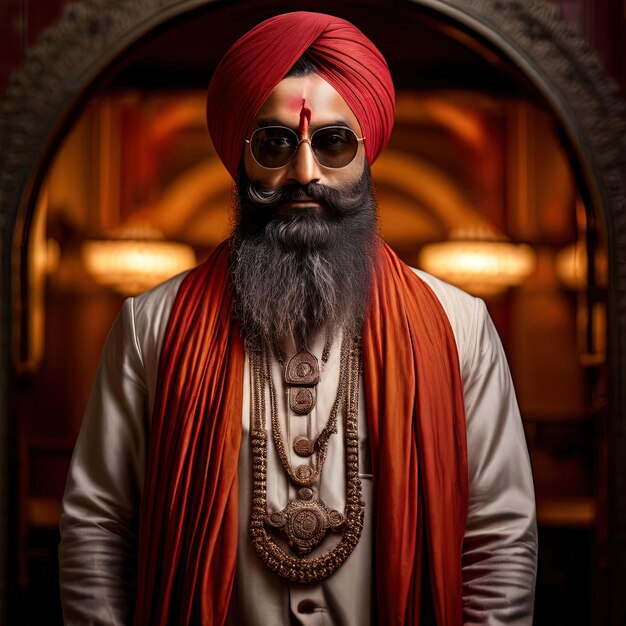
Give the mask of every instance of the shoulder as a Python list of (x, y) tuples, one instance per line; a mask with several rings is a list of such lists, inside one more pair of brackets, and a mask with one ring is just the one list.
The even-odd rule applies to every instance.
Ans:
[(134, 333), (138, 349), (144, 363), (158, 361), (163, 338), (175, 298), (180, 286), (188, 272), (184, 272), (137, 296), (128, 299), (125, 306), (130, 306), (132, 313), (132, 320)]
[(484, 303), (480, 298), (475, 297), (460, 289), (419, 269), (411, 268), (413, 272), (427, 284), (436, 296), (445, 312), (455, 336), (461, 369), (462, 378), (466, 380), (480, 351), (479, 346), (485, 335), (485, 329), (491, 325), (490, 319)]
[(173, 303), (179, 288), (184, 279), (188, 273), (187, 271), (177, 275), (132, 299), (133, 303), (134, 315), (136, 324), (144, 323), (159, 324), (164, 317), (166, 323), (172, 308)]
[(411, 270), (429, 286), (441, 304), (449, 320), (455, 335), (457, 342), (473, 330), (478, 318), (483, 317), (486, 311), (484, 303), (480, 298), (475, 297), (460, 289), (419, 269), (411, 268)]
[(411, 267), (410, 270), (423, 280), (428, 285), (438, 298), (447, 313), (449, 308), (451, 313), (455, 313), (461, 310), (469, 310), (476, 306), (476, 302), (480, 300), (457, 287), (446, 282), (422, 270)]

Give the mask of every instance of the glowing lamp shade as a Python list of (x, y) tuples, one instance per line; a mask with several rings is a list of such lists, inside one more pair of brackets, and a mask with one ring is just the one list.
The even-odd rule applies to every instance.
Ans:
[(477, 296), (490, 296), (522, 283), (535, 269), (536, 261), (535, 253), (529, 246), (496, 239), (464, 239), (456, 237), (448, 241), (425, 246), (420, 256), (420, 265), (427, 271)]
[(175, 275), (194, 266), (196, 262), (194, 251), (187, 245), (164, 240), (144, 239), (111, 239), (86, 241), (82, 248), (82, 257), (87, 270), (98, 283), (113, 288), (126, 295), (138, 294)]

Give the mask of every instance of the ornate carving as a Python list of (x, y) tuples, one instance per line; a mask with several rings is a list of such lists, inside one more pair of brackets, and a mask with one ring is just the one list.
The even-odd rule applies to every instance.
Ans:
[(294, 440), (293, 447), (296, 454), (302, 457), (310, 457), (315, 452), (315, 448), (313, 442), (307, 437), (303, 436), (299, 436)]
[(322, 541), (329, 530), (337, 532), (345, 526), (346, 520), (343, 514), (333, 509), (328, 508), (320, 499), (314, 500), (306, 498), (302, 500), (290, 500), (287, 505), (282, 511), (270, 513), (265, 519), (265, 523), (272, 527), (283, 530), (287, 537), (291, 548), (297, 555), (306, 555)]
[(319, 367), (317, 358), (306, 349), (301, 349), (298, 353), (294, 354), (292, 358), (289, 360), (285, 369), (285, 382), (290, 385), (307, 386), (316, 385), (319, 381)]
[[(413, 0), (416, 11), (425, 9), (442, 15), (499, 52), (521, 68), (557, 115), (570, 142), (596, 211), (603, 210), (608, 232), (611, 277), (608, 302), (609, 320), (610, 415), (611, 477), (609, 500), (611, 504), (611, 551), (612, 623), (626, 622), (626, 597), (618, 591), (626, 585), (626, 490), (621, 477), (626, 476), (626, 368), (621, 355), (626, 354), (626, 215), (625, 187), (626, 139), (623, 104), (617, 99), (615, 85), (605, 76), (598, 55), (568, 25), (556, 19), (554, 5), (531, 0)], [(27, 226), (33, 210), (32, 201), (49, 151), (65, 121), (65, 116), (115, 53), (151, 20), (154, 24), (169, 19), (170, 12), (182, 13), (203, 4), (198, 0), (85, 0), (67, 6), (58, 23), (43, 35), (37, 45), (29, 51), (24, 66), (13, 75), (0, 108), (0, 212), (2, 292), (0, 298), (0, 447), (0, 619), (6, 611), (7, 532), (9, 480), (7, 463), (14, 443), (8, 440), (10, 429), (10, 363), (12, 279), (19, 273), (11, 266), (13, 237), (20, 207), (25, 207), (21, 220)]]
[(299, 415), (307, 415), (312, 411), (316, 403), (316, 387), (292, 387), (294, 386), (288, 388), (288, 398), (290, 410)]

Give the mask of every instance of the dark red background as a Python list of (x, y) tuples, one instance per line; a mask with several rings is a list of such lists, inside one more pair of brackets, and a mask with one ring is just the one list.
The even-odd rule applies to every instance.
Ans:
[[(601, 53), (608, 71), (619, 83), (624, 94), (626, 90), (626, 65), (625, 58), (626, 30), (626, 0), (552, 0), (560, 9), (567, 19), (574, 21), (594, 47)], [(36, 43), (41, 33), (53, 24), (60, 15), (64, 5), (69, 4), (68, 0), (0, 0), (0, 94), (4, 93), (11, 72), (17, 69), (23, 62), (28, 48)]]

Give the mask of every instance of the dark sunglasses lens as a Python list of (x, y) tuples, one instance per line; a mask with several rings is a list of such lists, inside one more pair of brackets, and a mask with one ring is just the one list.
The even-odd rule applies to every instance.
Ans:
[(262, 166), (268, 168), (277, 168), (282, 167), (288, 164), (293, 156), (298, 144), (298, 140), (296, 134), (288, 128), (269, 127), (257, 129), (253, 134), (250, 141), (252, 154), (258, 163)]
[(332, 168), (339, 168), (347, 166), (356, 156), (358, 149), (358, 140), (356, 136), (350, 129), (338, 127), (321, 128), (314, 132), (311, 139), (311, 145), (318, 161), (321, 165)]

